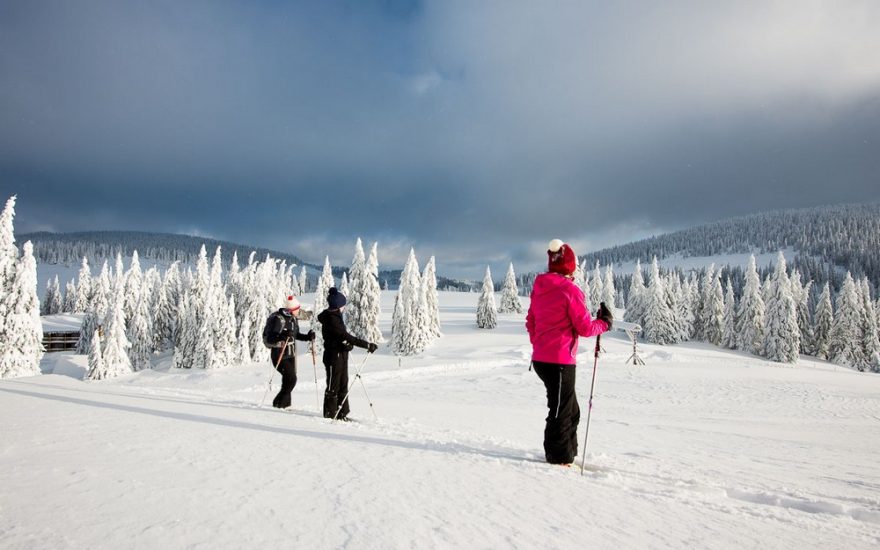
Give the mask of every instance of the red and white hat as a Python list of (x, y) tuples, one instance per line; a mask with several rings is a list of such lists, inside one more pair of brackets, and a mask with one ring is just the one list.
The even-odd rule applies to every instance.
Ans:
[(577, 260), (574, 252), (570, 246), (558, 239), (553, 239), (548, 246), (548, 271), (565, 275), (571, 275), (577, 268)]
[(291, 311), (295, 311), (300, 309), (300, 304), (297, 298), (292, 295), (288, 295), (284, 302), (284, 307)]

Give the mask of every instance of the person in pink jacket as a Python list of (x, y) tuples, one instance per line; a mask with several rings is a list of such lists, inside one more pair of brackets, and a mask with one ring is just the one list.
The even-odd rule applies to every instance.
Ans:
[(570, 465), (577, 454), (577, 427), (581, 415), (575, 391), (576, 358), (579, 338), (599, 335), (611, 328), (612, 315), (603, 302), (594, 321), (586, 307), (584, 293), (572, 280), (578, 263), (572, 247), (555, 238), (548, 246), (548, 272), (540, 275), (536, 278), (531, 295), (531, 302), (526, 319), (526, 327), (533, 347), (532, 362), (535, 371), (546, 387), (549, 413), (546, 419), (544, 438), (545, 457), (548, 463)]

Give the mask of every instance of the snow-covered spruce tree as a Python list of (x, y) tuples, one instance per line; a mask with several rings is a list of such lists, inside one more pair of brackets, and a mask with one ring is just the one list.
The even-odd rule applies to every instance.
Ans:
[(765, 356), (772, 361), (788, 363), (794, 363), (798, 360), (800, 348), (800, 333), (798, 327), (796, 305), (791, 290), (791, 284), (786, 271), (786, 262), (781, 250), (778, 255), (776, 265), (768, 285), (767, 292), (769, 299), (766, 305), (766, 327), (764, 347)]
[(392, 339), (391, 343), (392, 351), (397, 355), (415, 355), (423, 351), (427, 343), (424, 327), (418, 325), (417, 316), (422, 294), (421, 287), (421, 279), (418, 262), (412, 248), (401, 275), (400, 284), (395, 302), (394, 313), (392, 320)]
[(79, 336), (76, 349), (76, 353), (80, 355), (87, 355), (91, 349), (91, 337), (100, 327), (100, 323), (103, 322), (103, 317), (99, 317), (94, 310), (90, 310), (89, 312), (85, 313), (80, 327)]
[(91, 310), (95, 312), (99, 319), (103, 320), (109, 305), (110, 296), (112, 292), (112, 286), (109, 268), (106, 259), (103, 263), (101, 270), (97, 278), (93, 279), (92, 290), (92, 294), (90, 300)]
[(358, 335), (369, 342), (379, 343), (385, 341), (379, 328), (380, 306), (381, 291), (378, 279), (378, 243), (374, 242), (367, 261), (364, 278), (362, 295), (359, 304), (361, 315), (361, 326), (364, 332)]
[(95, 329), (92, 335), (89, 339), (90, 343), (88, 353), (88, 370), (85, 377), (90, 380), (101, 380), (107, 378), (107, 368), (102, 354), (100, 330)]
[(723, 321), (723, 325), (721, 342), (721, 346), (730, 349), (737, 349), (736, 314), (736, 301), (732, 285), (728, 276), (726, 283), (726, 290), (724, 302)]
[(364, 281), (366, 266), (366, 261), (363, 249), (362, 240), (358, 238), (355, 245), (355, 253), (349, 271), (349, 292), (342, 291), (347, 296), (348, 302), (344, 314), (346, 326), (351, 333), (356, 336), (360, 336), (364, 331), (361, 312), (362, 304), (362, 298), (364, 291)]
[(73, 280), (67, 282), (62, 303), (62, 313), (72, 313), (74, 312), (76, 297), (76, 286)]
[(344, 296), (348, 297), (350, 294), (350, 286), (348, 278), (347, 272), (343, 272), (340, 282), (340, 286), (339, 290)]
[(602, 302), (604, 302), (609, 309), (614, 310), (616, 306), (615, 301), (616, 290), (614, 285), (613, 274), (613, 265), (609, 265), (606, 267), (603, 285)]
[(172, 306), (168, 299), (168, 281), (166, 276), (162, 281), (156, 294), (152, 309), (153, 329), (153, 345), (155, 350), (161, 352), (173, 349), (173, 340), (176, 312), (176, 308), (172, 309)]
[[(576, 272), (580, 274), (581, 286), (584, 296), (584, 300), (585, 306), (588, 311), (594, 311), (593, 305), (590, 298), (591, 290), (591, 283), (589, 277), (589, 271), (586, 264), (586, 258), (579, 266)], [(597, 308), (598, 304), (596, 304)]]
[(672, 344), (678, 342), (678, 336), (675, 332), (672, 314), (668, 308), (663, 281), (660, 275), (656, 255), (652, 262), (648, 288), (644, 295), (644, 302), (643, 327), (646, 339), (650, 342), (663, 345)]
[(751, 255), (744, 275), (744, 289), (739, 304), (739, 308), (737, 316), (738, 322), (736, 331), (739, 337), (738, 348), (756, 355), (763, 355), (763, 350), (765, 318), (765, 303), (762, 296), (762, 289), (760, 279), (757, 271), (755, 257)]
[(102, 347), (105, 369), (104, 378), (111, 378), (132, 372), (129, 354), (130, 343), (127, 338), (125, 330), (125, 312), (124, 279), (120, 278), (116, 281), (114, 293), (108, 308), (106, 319), (103, 324), (104, 328)]
[(125, 276), (125, 316), (128, 323), (133, 317), (141, 299), (141, 295), (143, 284), (143, 273), (141, 269), (137, 250), (133, 250), (130, 267)]
[(720, 279), (722, 270), (718, 270), (715, 274), (712, 281), (710, 291), (706, 296), (703, 306), (703, 326), (707, 341), (715, 345), (721, 345), (723, 330), (724, 300), (724, 296)]
[(830, 285), (826, 281), (816, 306), (816, 310), (813, 321), (813, 343), (811, 347), (813, 354), (818, 358), (827, 360), (830, 356), (830, 337), (833, 324), (833, 310), (830, 295)]
[(183, 294), (178, 307), (178, 314), (176, 336), (176, 342), (173, 355), (173, 363), (176, 368), (191, 368), (193, 359), (192, 360), (196, 338), (196, 327), (190, 313), (190, 300), (189, 291)]
[(864, 370), (867, 361), (862, 344), (862, 337), (863, 305), (857, 285), (848, 271), (843, 285), (837, 296), (835, 311), (831, 332), (830, 343), (830, 359), (835, 363)]
[(694, 319), (692, 305), (694, 298), (694, 292), (691, 284), (688, 280), (684, 280), (681, 286), (681, 292), (676, 309), (673, 313), (677, 320), (677, 325), (679, 330), (678, 341), (682, 342), (690, 340), (693, 329)]
[(603, 298), (604, 288), (603, 280), (600, 269), (599, 263), (597, 260), (590, 282), (590, 305), (593, 306), (593, 310), (598, 310), (599, 305)]
[(251, 354), (249, 336), (251, 330), (249, 317), (245, 316), (241, 321), (241, 324), (237, 334), (237, 346), (236, 362), (243, 365), (251, 362)]
[(431, 256), (425, 267), (421, 280), (422, 284), (422, 291), (424, 302), (425, 331), (429, 340), (432, 341), (442, 336), (439, 315), (439, 300), (437, 288), (436, 269), (435, 257)]
[(880, 372), (880, 339), (878, 339), (878, 324), (876, 315), (870, 295), (870, 287), (867, 278), (862, 278), (860, 286), (860, 295), (863, 303), (862, 344), (863, 350), (866, 361), (866, 369), (875, 372)]
[(43, 355), (42, 338), (43, 334), (40, 316), (40, 305), (37, 293), (37, 275), (32, 243), (28, 240), (23, 246), (22, 256), (16, 264), (9, 291), (2, 296), (4, 315), (1, 319), (4, 323), (0, 330), (0, 378), (8, 378), (40, 374), (39, 364)]
[[(498, 310), (499, 313), (515, 313), (519, 314), (523, 313), (523, 307), (519, 295), (513, 264), (510, 263), (503, 285), (500, 306)], [(578, 269), (581, 275), (582, 280), (583, 276), (582, 270)], [(583, 287), (582, 281), (580, 287)]]
[(78, 279), (74, 304), (74, 312), (81, 313), (88, 311), (90, 308), (90, 301), (92, 293), (92, 280), (90, 268), (87, 258), (83, 257), (80, 270), (78, 275)]
[(134, 306), (134, 310), (128, 325), (127, 335), (130, 343), (129, 356), (132, 370), (138, 371), (150, 368), (150, 357), (153, 351), (154, 342), (153, 325), (153, 318), (144, 291), (140, 290), (137, 295), (141, 297)]
[(322, 274), (318, 281), (315, 292), (315, 298), (311, 328), (316, 333), (315, 348), (317, 352), (323, 352), (323, 340), (321, 330), (321, 324), (317, 319), (318, 315), (328, 307), (327, 297), (329, 290), (335, 286), (335, 282), (329, 260), (329, 256), (326, 256)]
[[(0, 214), (0, 293), (4, 294), (10, 290), (15, 274), (18, 255), (18, 250), (15, 244), (14, 229), (14, 221), (16, 196), (14, 195), (7, 200), (3, 210)], [(3, 324), (3, 304), (0, 303), (0, 328)]]
[[(590, 289), (587, 285), (587, 275), (582, 267), (580, 262), (576, 259), (576, 268), (573, 275), (573, 281), (575, 285), (582, 289), (585, 288)], [(499, 309), (499, 313), (506, 313), (500, 307)], [(589, 301), (588, 297), (585, 297), (585, 302)], [(506, 285), (506, 279), (505, 282)]]
[(670, 271), (666, 276), (664, 282), (664, 290), (667, 307), (670, 312), (670, 317), (673, 331), (676, 336), (674, 343), (679, 343), (681, 340), (681, 334), (683, 330), (683, 324), (676, 314), (680, 302), (683, 298), (680, 280), (678, 273), (674, 271)]
[(810, 317), (809, 295), (812, 281), (808, 281), (806, 285), (802, 285), (800, 272), (796, 268), (792, 273), (790, 279), (792, 291), (792, 296), (795, 302), (798, 326), (800, 333), (800, 353), (805, 354), (812, 354), (813, 337), (812, 334), (812, 321)]
[(54, 315), (60, 313), (62, 307), (60, 286), (58, 277), (57, 275), (47, 281), (46, 291), (41, 309), (41, 315)]
[(627, 307), (624, 314), (624, 321), (639, 324), (643, 324), (644, 305), (646, 290), (644, 283), (640, 261), (641, 260), (637, 260), (631, 279)]
[(306, 268), (305, 266), (302, 266), (298, 281), (301, 292), (304, 293), (308, 292), (308, 278)]
[(497, 314), (494, 297), (494, 285), (489, 267), (487, 267), (482, 286), (482, 292), (478, 302), (476, 320), (477, 327), (483, 329), (494, 329), (497, 325)]

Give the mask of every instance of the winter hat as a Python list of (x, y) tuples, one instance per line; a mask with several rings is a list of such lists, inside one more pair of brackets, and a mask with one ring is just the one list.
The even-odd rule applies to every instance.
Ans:
[(285, 308), (294, 311), (299, 310), (301, 306), (298, 300), (295, 296), (289, 295), (285, 298), (284, 304)]
[(570, 246), (557, 239), (553, 239), (548, 246), (548, 271), (565, 275), (570, 275), (576, 270), (577, 264), (576, 255)]
[(347, 301), (345, 296), (334, 287), (329, 290), (328, 297), (328, 305), (331, 310), (339, 309), (346, 305)]

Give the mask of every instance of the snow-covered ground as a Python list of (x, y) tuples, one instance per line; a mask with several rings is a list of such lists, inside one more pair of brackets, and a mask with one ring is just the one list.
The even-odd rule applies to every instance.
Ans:
[[(776, 364), (699, 343), (667, 347), (641, 345), (646, 367), (623, 365), (632, 348), (621, 332), (603, 338), (585, 472), (544, 464), (541, 444), (545, 406), (544, 388), (527, 366), (530, 350), (521, 315), (502, 315), (497, 331), (480, 331), (473, 326), (477, 294), (440, 293), (444, 337), (422, 357), (399, 360), (384, 347), (367, 360), (362, 378), (380, 420), (373, 420), (362, 388), (354, 387), (351, 424), (332, 424), (318, 415), (311, 358), (302, 352), (293, 411), (258, 408), (271, 373), (267, 363), (208, 372), (169, 370), (167, 357), (157, 361), (157, 369), (103, 382), (84, 382), (85, 357), (52, 353), (43, 360), (44, 376), (0, 381), (0, 416), (3, 428), (0, 450), (0, 548), (616, 548), (877, 548), (880, 537), (880, 377), (805, 358), (796, 366)], [(581, 443), (589, 392), (592, 340), (582, 340), (578, 385), (582, 408)], [(387, 335), (393, 294), (383, 296), (384, 329)], [(365, 356), (360, 349), (352, 357), (352, 374)]]

